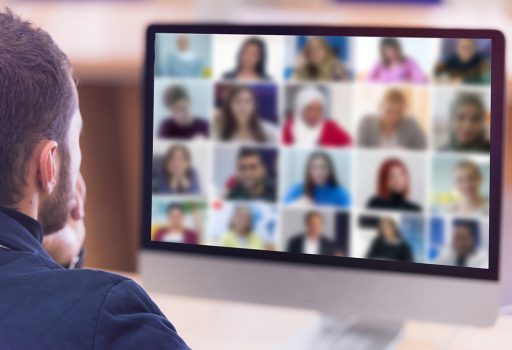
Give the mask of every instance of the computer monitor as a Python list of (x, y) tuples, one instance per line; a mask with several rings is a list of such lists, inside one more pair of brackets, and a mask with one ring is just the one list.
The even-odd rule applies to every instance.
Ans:
[(389, 322), (410, 319), (484, 325), (494, 322), (499, 304), (499, 254), (504, 122), (504, 39), (502, 33), (492, 30), (230, 25), (152, 25), (147, 32), (145, 74), (145, 104), (144, 185), (141, 268), (145, 286), (153, 290), (204, 297), (309, 308), (339, 317), (352, 313), (360, 318)]

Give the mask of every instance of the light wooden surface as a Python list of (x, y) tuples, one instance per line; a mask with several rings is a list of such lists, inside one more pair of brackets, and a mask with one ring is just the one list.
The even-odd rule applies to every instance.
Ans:
[[(194, 298), (158, 293), (149, 293), (153, 299), (177, 329), (179, 333), (193, 349), (254, 350), (271, 349), (288, 337), (306, 327), (315, 320), (317, 314), (312, 311), (279, 307)], [(404, 327), (403, 338), (396, 350), (508, 350), (512, 348), (512, 316), (500, 316), (494, 326), (486, 328), (480, 328), (412, 322), (407, 322)], [(140, 282), (136, 274), (121, 273)]]

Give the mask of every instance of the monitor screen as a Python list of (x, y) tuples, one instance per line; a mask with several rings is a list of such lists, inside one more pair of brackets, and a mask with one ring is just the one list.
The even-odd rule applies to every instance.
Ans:
[(150, 87), (148, 91), (151, 161), (149, 173), (151, 229), (145, 232), (147, 244), (169, 249), (313, 263), (357, 266), (386, 267), (407, 271), (410, 266), (428, 265), (431, 272), (442, 265), (455, 269), (490, 269), (490, 238), (491, 126), (495, 122), (491, 113), (491, 99), (493, 42), (492, 38), (332, 35), (228, 34), (157, 32), (151, 38)]

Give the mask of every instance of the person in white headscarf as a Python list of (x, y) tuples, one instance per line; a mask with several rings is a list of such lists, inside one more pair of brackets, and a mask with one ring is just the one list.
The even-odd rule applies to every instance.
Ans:
[(297, 94), (295, 98), (295, 103), (294, 116), (288, 120), (285, 124), (283, 132), (283, 140), (285, 144), (297, 144), (309, 146), (346, 146), (350, 145), (352, 141), (350, 135), (326, 115), (327, 111), (327, 102), (325, 94), (318, 87), (310, 86), (305, 86)]

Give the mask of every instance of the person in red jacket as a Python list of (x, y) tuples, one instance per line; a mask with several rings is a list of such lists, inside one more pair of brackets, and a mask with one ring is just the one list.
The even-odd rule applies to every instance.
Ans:
[(283, 134), (283, 142), (288, 145), (295, 144), (306, 146), (337, 146), (339, 147), (351, 145), (352, 141), (351, 136), (334, 121), (328, 118), (326, 114), (326, 109), (327, 105), (324, 93), (316, 87), (312, 86), (306, 86), (297, 93), (295, 100), (295, 114), (293, 118), (289, 118), (284, 125)]

